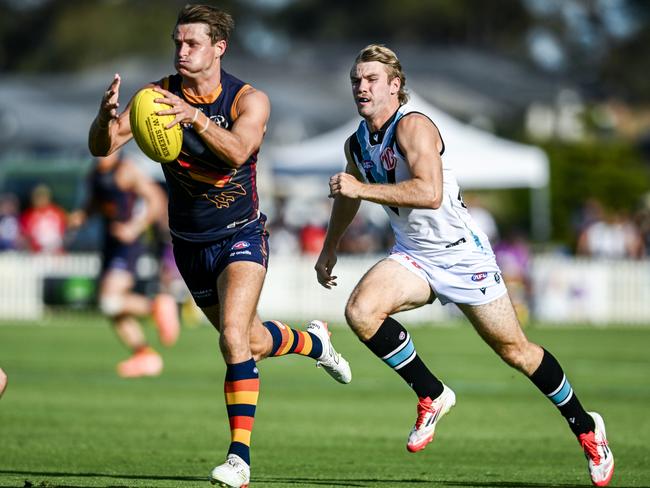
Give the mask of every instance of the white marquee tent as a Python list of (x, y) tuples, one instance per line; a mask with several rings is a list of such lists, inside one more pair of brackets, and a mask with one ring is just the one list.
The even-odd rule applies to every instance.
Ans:
[[(534, 237), (541, 240), (547, 238), (550, 233), (549, 196), (548, 188), (549, 178), (549, 163), (546, 155), (540, 148), (507, 140), (458, 121), (444, 112), (431, 105), (412, 92), (409, 104), (412, 110), (426, 114), (436, 123), (442, 135), (446, 148), (443, 158), (453, 166), (462, 189), (531, 188), (531, 224)], [(286, 188), (307, 187), (317, 182), (323, 190), (327, 178), (345, 167), (343, 143), (357, 129), (360, 118), (348, 122), (334, 130), (295, 144), (266, 148), (265, 157), (270, 160), (274, 179)]]

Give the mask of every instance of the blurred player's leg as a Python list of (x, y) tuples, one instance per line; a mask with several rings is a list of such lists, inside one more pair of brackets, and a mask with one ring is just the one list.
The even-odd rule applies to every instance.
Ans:
[(151, 303), (148, 298), (130, 291), (134, 285), (134, 278), (130, 272), (119, 269), (109, 269), (104, 275), (101, 283), (99, 300), (101, 312), (111, 319), (117, 336), (120, 340), (132, 353), (131, 357), (117, 365), (118, 374), (123, 377), (130, 378), (144, 376), (157, 376), (163, 371), (163, 360), (156, 351), (149, 346), (141, 327), (135, 316), (147, 314), (151, 309)]
[(165, 346), (171, 346), (175, 344), (178, 339), (180, 331), (180, 325), (178, 307), (176, 300), (172, 295), (165, 293), (160, 293), (153, 299), (152, 306), (152, 315), (158, 331), (160, 342)]
[(8, 382), (8, 378), (5, 372), (0, 367), (0, 397), (1, 397), (5, 390)]

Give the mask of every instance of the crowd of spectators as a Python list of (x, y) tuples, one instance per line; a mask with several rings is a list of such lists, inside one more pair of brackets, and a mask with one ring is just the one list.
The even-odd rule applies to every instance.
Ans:
[(11, 193), (0, 194), (0, 251), (20, 250), (36, 253), (43, 253), (56, 254), (64, 252), (67, 221), (67, 213), (63, 208), (53, 201), (51, 189), (43, 183), (39, 183), (32, 189), (29, 200), (22, 210), (17, 196)]
[[(25, 251), (35, 253), (59, 254), (74, 248), (67, 230), (68, 213), (57, 202), (48, 185), (40, 182), (33, 186), (28, 196), (23, 203), (14, 193), (0, 194), (0, 251)], [(574, 226), (576, 237), (575, 254), (579, 256), (613, 259), (639, 259), (650, 256), (650, 192), (634, 214), (609, 209), (596, 199), (587, 200), (576, 215)], [(317, 255), (320, 251), (326, 232), (330, 201), (308, 201), (292, 202), (284, 198), (277, 198), (271, 206), (268, 225), (273, 253), (281, 255)], [(471, 215), (488, 236), (503, 268), (508, 270), (507, 274), (522, 273), (514, 270), (526, 268), (528, 258), (528, 239), (525, 231), (499, 225), (488, 208), (477, 195), (471, 195), (465, 199)], [(362, 206), (340, 243), (339, 254), (370, 255), (384, 253), (393, 245), (387, 218), (366, 212)]]

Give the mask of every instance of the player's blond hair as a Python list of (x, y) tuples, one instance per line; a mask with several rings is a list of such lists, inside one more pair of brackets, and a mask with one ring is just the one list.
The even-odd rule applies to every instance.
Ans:
[(398, 94), (398, 99), (401, 106), (408, 102), (409, 98), (406, 88), (406, 78), (399, 60), (395, 52), (383, 45), (377, 44), (371, 44), (362, 49), (358, 54), (354, 63), (355, 67), (359, 63), (376, 61), (385, 65), (389, 81), (396, 77), (400, 79), (400, 88)]
[(221, 40), (228, 40), (234, 28), (234, 20), (228, 13), (212, 6), (206, 5), (200, 5), (188, 4), (179, 12), (177, 20), (176, 26), (180, 25), (196, 23), (202, 23), (207, 25), (209, 30), (209, 35), (213, 44)]

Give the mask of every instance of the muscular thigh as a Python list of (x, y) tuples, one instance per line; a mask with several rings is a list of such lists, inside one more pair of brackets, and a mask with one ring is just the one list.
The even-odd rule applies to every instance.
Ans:
[(433, 292), (428, 284), (424, 279), (394, 260), (390, 259), (384, 259), (371, 268), (363, 277), (352, 292), (349, 303), (361, 307), (369, 311), (378, 312), (388, 315), (402, 311), (410, 310), (431, 302), (434, 298)]

